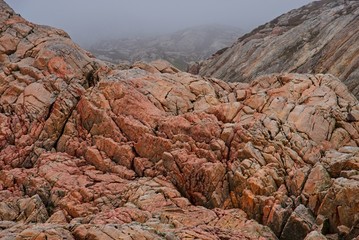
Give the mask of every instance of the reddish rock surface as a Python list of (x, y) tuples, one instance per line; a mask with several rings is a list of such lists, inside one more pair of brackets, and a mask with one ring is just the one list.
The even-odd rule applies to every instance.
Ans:
[(309, 75), (289, 74), (262, 76), (249, 84), (228, 83), (212, 78), (204, 78), (180, 72), (163, 61), (152, 65), (138, 64), (129, 69), (109, 65), (94, 59), (72, 42), (62, 31), (29, 23), (15, 14), (4, 2), (0, 1), (2, 30), (0, 38), (12, 34), (9, 43), (4, 41), (7, 50), (1, 52), (0, 93), (0, 238), (7, 239), (296, 239), (320, 237), (354, 237), (358, 236), (359, 200), (359, 105), (356, 99), (339, 80), (330, 75)]

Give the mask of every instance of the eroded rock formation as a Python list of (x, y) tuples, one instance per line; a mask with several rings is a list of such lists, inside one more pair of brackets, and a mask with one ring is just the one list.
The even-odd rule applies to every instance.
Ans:
[(304, 239), (344, 237), (348, 239), (358, 236), (359, 200), (359, 105), (356, 99), (338, 79), (330, 75), (312, 75), (286, 74), (263, 76), (250, 83), (227, 83), (214, 78), (205, 78), (181, 72), (164, 62), (134, 65), (129, 69), (104, 63), (95, 59), (72, 42), (68, 36), (62, 31), (29, 23), (14, 13), (4, 2), (0, 1), (1, 14), (0, 131), (0, 238), (5, 239)]
[(358, 42), (359, 32), (359, 2), (355, 0), (321, 0), (285, 14), (241, 37), (234, 45), (215, 54), (212, 58), (201, 63), (200, 69), (193, 67), (193, 71), (198, 72), (202, 75), (216, 77), (228, 81), (248, 82), (263, 74), (287, 72), (304, 73), (329, 73), (334, 75), (344, 82), (356, 97), (359, 97), (359, 87), (358, 83), (359, 73), (359, 46)]

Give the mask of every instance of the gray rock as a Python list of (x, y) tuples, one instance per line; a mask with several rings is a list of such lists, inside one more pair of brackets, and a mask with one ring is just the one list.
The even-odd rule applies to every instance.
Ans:
[(330, 73), (341, 79), (358, 98), (359, 94), (359, 86), (357, 80), (359, 76), (359, 45), (357, 40), (359, 35), (359, 17), (359, 1), (347, 1), (343, 0), (335, 1), (322, 0), (311, 3), (304, 7), (291, 11), (256, 29), (242, 37), (233, 45), (226, 50), (201, 63), (200, 75), (217, 77), (227, 81), (238, 82), (246, 82), (250, 81), (259, 75), (282, 72), (311, 73)]
[(304, 240), (327, 240), (327, 238), (323, 235), (320, 233), (316, 231), (313, 231), (311, 232), (306, 236)]
[(315, 224), (315, 220), (310, 210), (308, 209), (303, 205), (299, 205), (292, 214), (286, 224), (281, 235), (280, 240), (303, 240), (312, 229)]

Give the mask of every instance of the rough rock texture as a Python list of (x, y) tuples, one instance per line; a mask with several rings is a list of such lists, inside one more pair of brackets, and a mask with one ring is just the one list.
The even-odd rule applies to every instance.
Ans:
[(10, 33), (7, 51), (1, 51), (0, 91), (0, 239), (266, 239), (312, 239), (316, 236), (353, 238), (358, 236), (359, 203), (359, 102), (339, 80), (331, 75), (311, 75), (289, 74), (263, 76), (250, 83), (227, 83), (214, 78), (205, 78), (181, 72), (164, 62), (134, 65), (131, 69), (121, 66), (111, 66), (96, 60), (80, 49), (60, 30), (34, 25), (16, 15), (0, 0), (2, 30), (0, 38)]
[(192, 71), (198, 72), (202, 75), (216, 77), (228, 81), (248, 82), (262, 74), (285, 72), (308, 73), (329, 73), (334, 75), (344, 82), (355, 95), (359, 98), (359, 87), (358, 83), (359, 73), (359, 2), (355, 0), (321, 0), (285, 14), (243, 36), (232, 46), (219, 52), (208, 60), (201, 63), (201, 67), (192, 67)]
[(31, 167), (43, 150), (51, 150), (56, 144), (57, 140), (61, 134), (65, 124), (73, 109), (86, 89), (95, 84), (92, 74), (98, 68), (101, 63), (94, 59), (90, 58), (86, 52), (73, 43), (66, 33), (61, 30), (32, 24), (15, 14), (2, 2), (1, 13), (0, 58), (1, 62), (0, 83), (0, 162), (2, 166), (11, 167)]

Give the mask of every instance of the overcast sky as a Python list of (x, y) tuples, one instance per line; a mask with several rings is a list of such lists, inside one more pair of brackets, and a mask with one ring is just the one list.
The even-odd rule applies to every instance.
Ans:
[(247, 31), (268, 21), (292, 9), (300, 7), (312, 1), (313, 0), (183, 0), (179, 1), (171, 0), (6, 0), (7, 3), (17, 12), (30, 21), (40, 24), (48, 25), (63, 29), (69, 33), (72, 38), (82, 46), (86, 46), (102, 38), (106, 39), (111, 38), (128, 37), (151, 34), (152, 35), (171, 32), (193, 26), (209, 24), (218, 24), (234, 26), (247, 30)]

